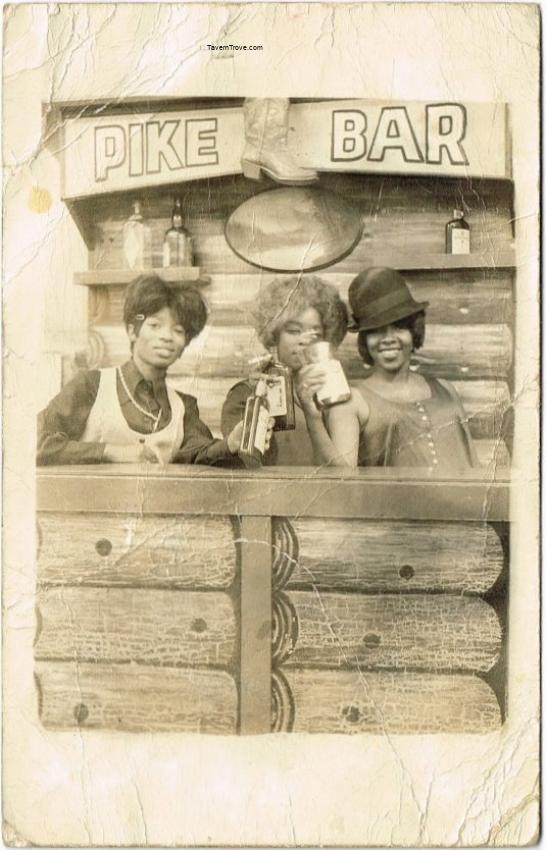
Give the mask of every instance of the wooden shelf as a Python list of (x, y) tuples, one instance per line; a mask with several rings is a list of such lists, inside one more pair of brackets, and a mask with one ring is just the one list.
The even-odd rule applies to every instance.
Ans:
[(436, 254), (421, 254), (417, 252), (407, 253), (371, 254), (369, 258), (369, 266), (386, 266), (403, 271), (418, 270), (424, 271), (429, 270), (485, 269), (515, 268), (515, 252), (512, 248), (496, 252), (492, 251), (487, 253), (473, 253), (465, 255)]
[(129, 283), (141, 274), (156, 274), (166, 281), (173, 283), (190, 284), (200, 286), (209, 285), (210, 277), (206, 275), (202, 275), (200, 267), (170, 267), (168, 268), (146, 268), (129, 270), (121, 269), (108, 269), (92, 270), (85, 272), (78, 272), (74, 274), (74, 282), (79, 285), (94, 286), (122, 285)]
[[(515, 268), (516, 262), (515, 251), (511, 249), (496, 252), (462, 255), (405, 253), (373, 254), (368, 258), (368, 266), (386, 266), (403, 271), (451, 270), (464, 269), (506, 269)], [(128, 283), (141, 273), (157, 274), (165, 280), (174, 283), (189, 283), (200, 286), (204, 286), (210, 283), (210, 276), (201, 273), (201, 267), (172, 267), (168, 268), (136, 269), (132, 270), (118, 269), (102, 269), (75, 273), (74, 282), (79, 285), (94, 286), (122, 285)], [(334, 269), (326, 269), (320, 274), (336, 273)], [(250, 269), (249, 273), (256, 274), (256, 269)]]

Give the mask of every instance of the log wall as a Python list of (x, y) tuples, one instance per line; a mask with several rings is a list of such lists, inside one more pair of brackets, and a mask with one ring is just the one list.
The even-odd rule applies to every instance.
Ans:
[[(337, 288), (344, 299), (354, 274), (371, 265), (390, 265), (403, 271), (417, 300), (429, 300), (425, 345), (415, 356), (414, 368), (424, 375), (452, 380), (461, 396), (482, 465), (509, 465), (510, 419), (507, 415), (511, 405), (514, 313), (513, 279), (512, 184), (508, 181), (459, 181), (450, 179), (321, 174), (320, 185), (354, 202), (364, 221), (362, 238), (349, 256), (318, 274)], [(193, 182), (184, 187), (187, 225), (194, 238), (196, 272), (211, 311), (207, 327), (171, 369), (172, 384), (197, 396), (202, 416), (217, 437), (220, 433), (220, 410), (228, 389), (248, 373), (248, 360), (262, 351), (252, 328), (252, 305), (260, 288), (276, 276), (270, 272), (259, 272), (232, 252), (224, 237), (225, 222), (238, 204), (268, 187), (236, 176)], [(121, 322), (124, 286), (117, 279), (122, 268), (122, 226), (129, 213), (129, 199), (124, 194), (77, 201), (79, 219), (84, 221), (90, 249), (90, 271), (75, 278), (89, 286), (90, 335), (86, 362), (93, 367), (122, 364), (128, 354), (127, 340)], [(142, 191), (143, 212), (153, 230), (153, 263), (161, 274), (162, 239), (169, 222), (172, 195), (181, 192), (178, 186)], [(444, 254), (444, 229), (454, 206), (463, 207), (471, 228), (471, 255), (459, 258)], [(355, 335), (348, 335), (338, 354), (350, 379), (363, 375), (364, 369), (357, 352)]]
[[(348, 257), (318, 273), (345, 297), (353, 276), (370, 265), (388, 265), (402, 270), (416, 299), (429, 301), (426, 338), (411, 367), (427, 376), (451, 379), (463, 403), (480, 460), (492, 478), (486, 481), (421, 483), (417, 499), (405, 479), (386, 478), (386, 493), (376, 479), (335, 480), (295, 470), (293, 478), (244, 480), (238, 488), (240, 473), (158, 477), (114, 468), (88, 476), (79, 469), (77, 500), (65, 471), (48, 470), (39, 481), (37, 631), (35, 644), (37, 695), (41, 719), (46, 727), (219, 733), (280, 731), (383, 734), (482, 733), (497, 730), (503, 718), (507, 547), (487, 518), (500, 521), (507, 536), (507, 486), (493, 481), (499, 467), (509, 464), (514, 324), (513, 185), (509, 182), (321, 173), (320, 186), (353, 201), (363, 217), (362, 238)], [(258, 271), (231, 252), (224, 236), (225, 223), (236, 206), (269, 186), (234, 176), (185, 184), (186, 224), (194, 238), (196, 268), (184, 276), (201, 287), (211, 311), (207, 327), (171, 369), (171, 384), (197, 397), (203, 419), (218, 436), (221, 405), (229, 388), (248, 373), (247, 360), (262, 350), (252, 330), (252, 307), (258, 293), (276, 275)], [(129, 352), (121, 320), (125, 283), (133, 276), (122, 272), (122, 227), (130, 212), (130, 198), (123, 194), (73, 202), (72, 210), (89, 246), (89, 269), (76, 271), (74, 283), (89, 288), (89, 341), (86, 364), (93, 368), (123, 363)], [(161, 275), (162, 240), (179, 185), (142, 191), (143, 213), (153, 229), (153, 265)], [(471, 229), (471, 255), (458, 258), (444, 255), (445, 227), (454, 207), (463, 208)], [(363, 375), (354, 336), (348, 335), (338, 354), (350, 379)]]
[(473, 675), (435, 675), (415, 673), (370, 672), (352, 671), (335, 672), (299, 669), (286, 671), (286, 680), (297, 708), (294, 715), (293, 732), (392, 734), (428, 734), (448, 731), (454, 734), (487, 733), (499, 726), (501, 721), (499, 706), (494, 694), (484, 681)]
[(188, 516), (166, 517), (126, 514), (122, 517), (109, 513), (73, 513), (53, 512), (39, 515), (38, 526), (40, 581), (48, 585), (80, 585), (202, 589), (228, 589), (233, 582), (236, 572), (236, 554), (232, 523), (228, 517), (196, 517)]
[(504, 559), (501, 542), (495, 530), (488, 523), (452, 522), (404, 522), (392, 523), (352, 520), (329, 521), (326, 525), (321, 519), (297, 518), (292, 523), (298, 542), (298, 551), (286, 584), (288, 590), (352, 590), (366, 592), (424, 592), (485, 593), (493, 586), (502, 571)]
[[(343, 517), (346, 507), (338, 500), (338, 516), (322, 517), (314, 494), (317, 481), (299, 480), (297, 487), (306, 515), (279, 517), (267, 496), (277, 475), (281, 487), (290, 482), (272, 470), (270, 485), (263, 483), (262, 515), (243, 513), (237, 485), (245, 486), (244, 473), (212, 471), (203, 479), (193, 472), (151, 476), (148, 483), (126, 470), (73, 471), (89, 511), (76, 511), (68, 489), (73, 470), (66, 468), (39, 473), (37, 630), (35, 644), (37, 695), (41, 720), (46, 727), (218, 733), (285, 731), (380, 734), (491, 731), (501, 724), (503, 707), (503, 656), (506, 641), (505, 600), (507, 549), (497, 527), (479, 519), (487, 494), (499, 490), (494, 481), (469, 480), (464, 488), (467, 498), (475, 491), (475, 519), (459, 519), (457, 488), (425, 482), (433, 498), (420, 500), (421, 508), (439, 504), (434, 494), (442, 488), (443, 512), (452, 519), (411, 519), (412, 500), (400, 497), (405, 519), (372, 518), (377, 501), (365, 470), (352, 482), (362, 490), (357, 500), (363, 519)], [(184, 505), (184, 492), (192, 493), (200, 481), (202, 513), (158, 513), (156, 493)], [(105, 512), (106, 504), (128, 496), (122, 481), (140, 493), (143, 513)], [(227, 484), (224, 515), (207, 514), (207, 491), (218, 493)], [(95, 485), (109, 473), (106, 491)], [(495, 515), (507, 507), (503, 496)], [(162, 487), (149, 487), (155, 477)]]
[(65, 729), (77, 726), (92, 729), (109, 729), (133, 732), (189, 732), (211, 734), (234, 734), (237, 730), (238, 698), (235, 680), (225, 671), (190, 668), (183, 669), (101, 663), (38, 661), (35, 666), (42, 723), (49, 728)]

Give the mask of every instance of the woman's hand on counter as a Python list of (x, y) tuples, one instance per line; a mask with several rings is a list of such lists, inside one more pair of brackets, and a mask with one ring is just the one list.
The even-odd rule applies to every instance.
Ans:
[(159, 463), (158, 458), (151, 448), (143, 443), (137, 442), (128, 445), (114, 444), (106, 444), (103, 457), (103, 461), (114, 463)]

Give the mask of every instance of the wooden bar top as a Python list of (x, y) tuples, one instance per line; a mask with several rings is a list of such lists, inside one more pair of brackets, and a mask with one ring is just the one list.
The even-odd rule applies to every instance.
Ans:
[(483, 470), (471, 470), (453, 479), (419, 469), (327, 469), (319, 467), (263, 468), (257, 471), (229, 470), (207, 467), (173, 465), (165, 466), (108, 464), (104, 465), (44, 467), (37, 470), (37, 510), (60, 512), (110, 512), (114, 513), (313, 517), (331, 518), (504, 521), (509, 519), (509, 475), (485, 475)]

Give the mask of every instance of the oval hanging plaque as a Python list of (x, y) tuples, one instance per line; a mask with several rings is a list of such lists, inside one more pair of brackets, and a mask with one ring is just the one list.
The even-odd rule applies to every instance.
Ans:
[(352, 205), (334, 193), (314, 188), (289, 187), (266, 191), (254, 196), (243, 203), (233, 212), (227, 222), (225, 232), (227, 242), (235, 253), (250, 264), (267, 270), (289, 272), (310, 271), (326, 267), (338, 261), (351, 252), (360, 239), (362, 227), (360, 212)]

